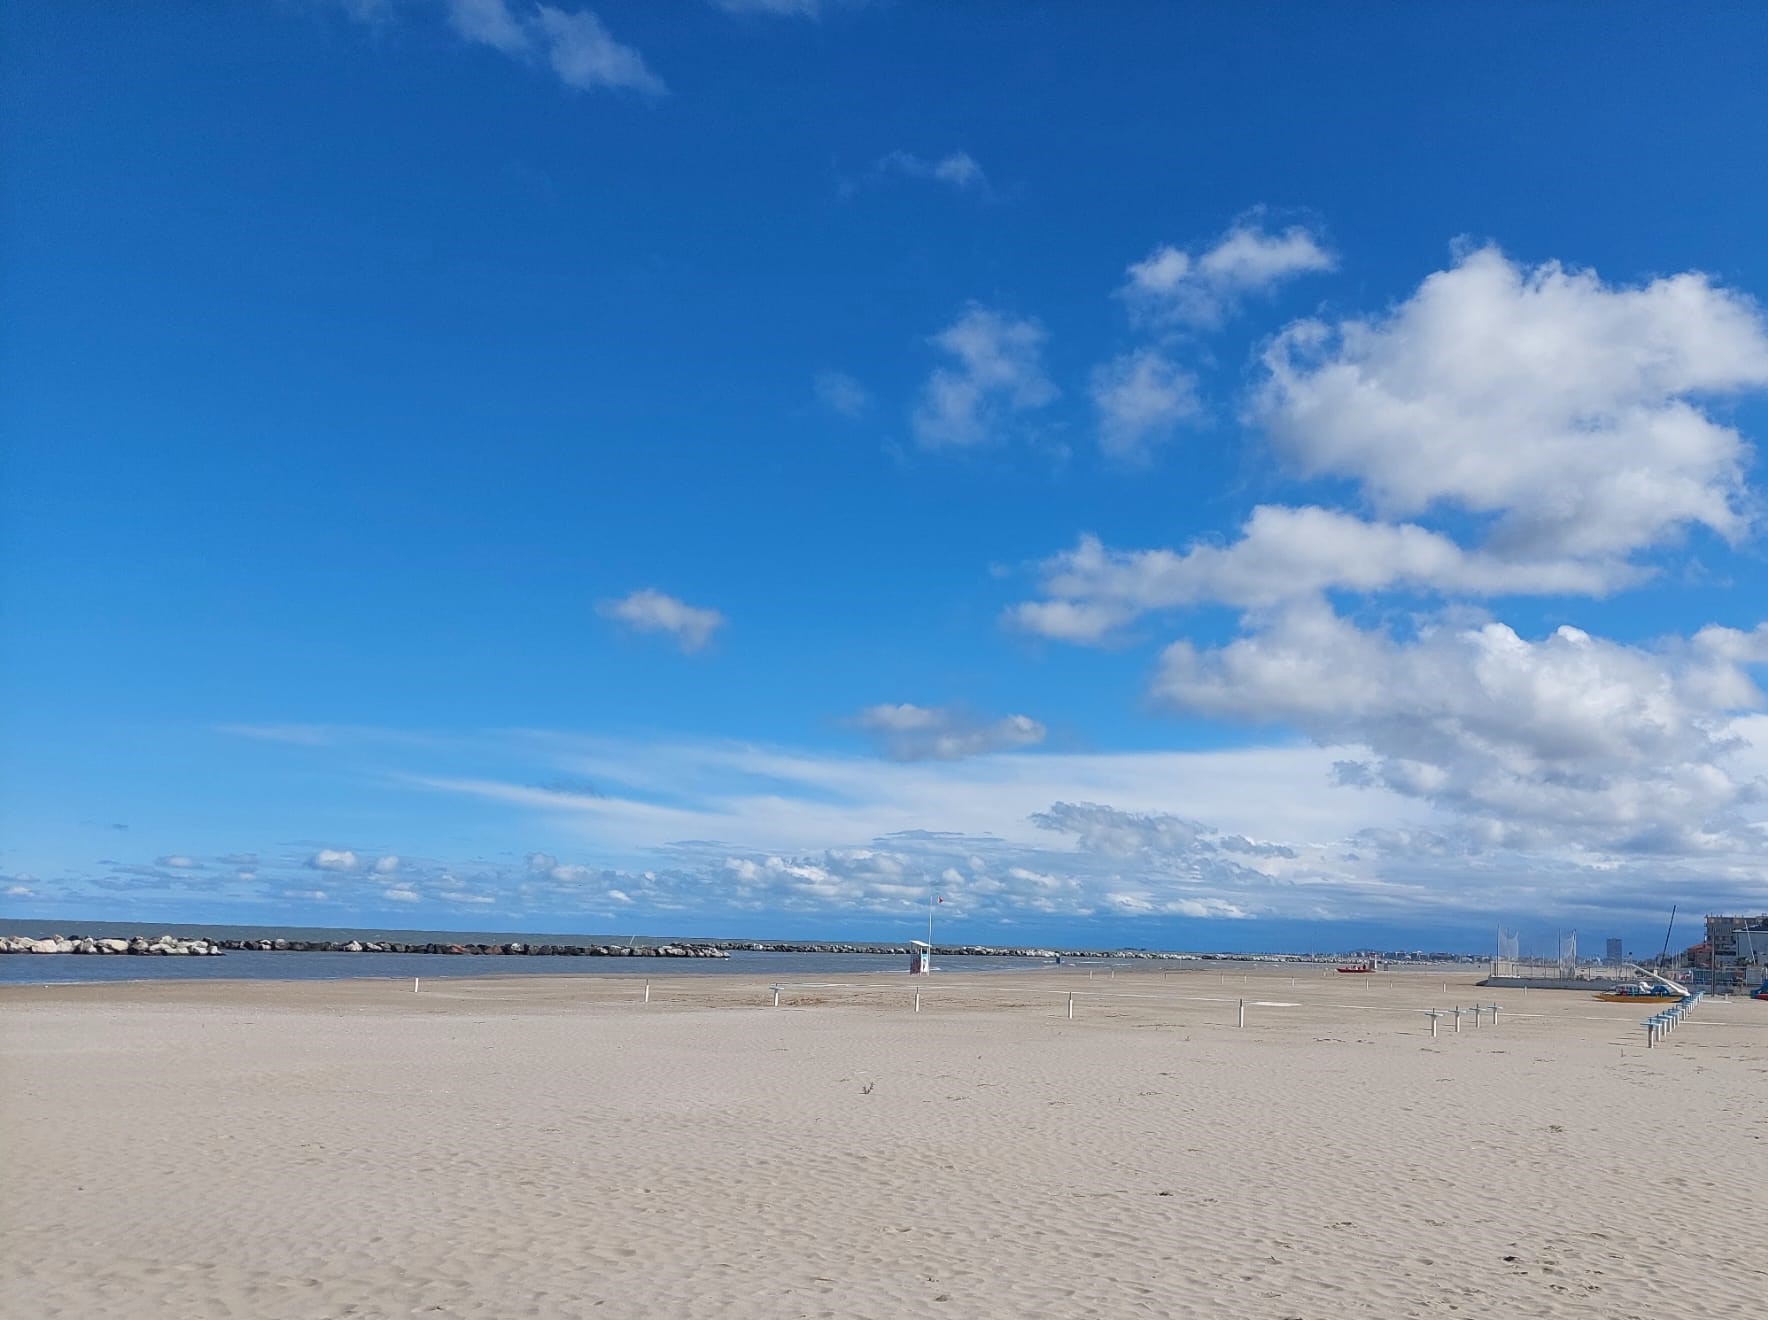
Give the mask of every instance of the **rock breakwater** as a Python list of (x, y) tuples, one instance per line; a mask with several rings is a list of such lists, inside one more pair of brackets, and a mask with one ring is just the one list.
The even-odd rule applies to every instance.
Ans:
[(479, 956), (570, 956), (593, 957), (728, 958), (724, 949), (701, 943), (669, 943), (648, 946), (598, 945), (514, 942), (502, 943), (413, 943), (378, 940), (224, 939), (186, 938), (164, 935), (156, 937), (102, 938), (53, 935), (46, 937), (0, 936), (0, 954), (171, 955), (219, 956), (228, 951), (361, 953)]
[(142, 936), (123, 938), (74, 937), (52, 935), (41, 938), (26, 936), (0, 936), (0, 953), (177, 956), (217, 956), (223, 953), (222, 942), (199, 938), (182, 938), (169, 935), (160, 935), (151, 940)]

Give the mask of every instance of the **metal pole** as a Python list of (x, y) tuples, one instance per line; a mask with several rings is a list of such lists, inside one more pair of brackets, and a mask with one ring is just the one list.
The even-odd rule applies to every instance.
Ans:
[(644, 985), (643, 998), (643, 1002), (647, 1004), (650, 1002), (651, 985), (648, 981)]
[(918, 1014), (921, 1010), (921, 996), (919, 992), (917, 992), (914, 997), (914, 1012)]
[(773, 989), (773, 1007), (778, 1007), (780, 1003), (780, 988), (776, 986)]
[(1073, 993), (1068, 994), (1067, 1014), (1068, 1020), (1072, 1021), (1074, 1017), (1074, 1003), (1075, 997)]
[(1243, 998), (1238, 1001), (1238, 1027), (1244, 1028), (1245, 1024), (1245, 1002)]

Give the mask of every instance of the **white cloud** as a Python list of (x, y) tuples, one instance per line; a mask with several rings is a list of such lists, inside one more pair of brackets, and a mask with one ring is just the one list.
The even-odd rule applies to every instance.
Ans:
[(891, 175), (946, 184), (959, 191), (973, 191), (986, 196), (991, 192), (986, 175), (977, 161), (966, 152), (959, 150), (938, 158), (928, 158), (899, 150), (889, 153), (875, 162), (872, 172), (874, 178), (883, 178)]
[(192, 858), (184, 855), (168, 855), (157, 857), (154, 864), (171, 869), (189, 870), (202, 869), (201, 864)]
[(388, 875), (398, 870), (400, 866), (400, 858), (395, 855), (385, 855), (378, 858), (373, 865), (373, 872), (377, 875)]
[[(505, 912), (513, 922), (543, 915), (582, 931), (617, 913), (682, 923), (764, 913), (844, 922), (866, 916), (881, 930), (911, 934), (935, 891), (951, 938), (1010, 939), (996, 923), (1037, 921), (1086, 942), (1085, 920), (1122, 917), (1439, 919), (1483, 926), (1494, 913), (1514, 912), (1540, 923), (1656, 911), (1667, 894), (1696, 907), (1758, 901), (1767, 807), (1747, 794), (1750, 780), (1768, 771), (1768, 715), (1727, 716), (1755, 699), (1740, 666), (1768, 659), (1768, 632), (1715, 629), (1632, 656), (1600, 654), (1590, 675), (1556, 654), (1524, 703), (1476, 664), (1382, 659), (1421, 642), (1336, 640), (1328, 624), (1314, 644), (1326, 682), (1342, 685), (1318, 697), (1320, 745), (1102, 754), (1008, 752), (953, 761), (901, 762), (732, 743), (589, 739), (534, 732), (453, 737), (449, 759), (478, 754), (516, 778), (402, 775), (393, 791), (426, 788), (453, 796), (452, 824), (504, 839), (528, 822), (587, 861), (563, 861), (551, 850), (510, 862), (401, 862), (394, 902)], [(1434, 772), (1453, 758), (1388, 740), (1372, 686), (1397, 687), (1404, 718), (1430, 725), (1416, 716), (1435, 682), (1489, 685), (1500, 703), (1526, 712), (1491, 728), (1472, 697), (1447, 709), (1464, 727), (1430, 734), (1486, 757), (1546, 767), (1523, 780), (1525, 793), (1643, 785), (1648, 810), (1619, 829), (1497, 830)], [(1717, 803), (1714, 829), (1698, 835), (1655, 829), (1650, 801), (1669, 787), (1689, 802)], [(270, 861), (235, 897), (251, 899), (308, 890), (295, 863)], [(1230, 717), (1262, 705), (1229, 705), (1236, 682), (1277, 687), (1276, 673), (1244, 665), (1214, 683), (1216, 705)], [(388, 744), (376, 742), (370, 762), (340, 770), (339, 791), (358, 802), (366, 766), (384, 767)], [(1607, 718), (1560, 716), (1563, 693), (1594, 693)], [(1653, 669), (1669, 677), (1656, 707), (1630, 707), (1622, 689), (1651, 694)], [(601, 796), (530, 787), (560, 777), (595, 781)], [(161, 882), (156, 872), (93, 883), (94, 894)], [(1724, 785), (1701, 780), (1705, 764), (1738, 789), (1728, 810)], [(433, 745), (409, 742), (401, 754), (433, 756)], [(1527, 646), (1576, 648), (1563, 636)], [(1334, 704), (1350, 709), (1344, 725), (1331, 723)], [(1654, 763), (1664, 767), (1660, 783), (1640, 774)], [(925, 721), (911, 711), (894, 720), (912, 727)]]
[(925, 447), (971, 447), (1001, 439), (1012, 420), (1053, 400), (1058, 393), (1044, 373), (1040, 355), (1046, 335), (1040, 323), (973, 304), (952, 324), (929, 341), (954, 360), (954, 365), (937, 367), (931, 374), (911, 421), (916, 439)]
[(555, 770), (592, 778), (605, 790), (600, 797), (557, 792), (506, 779), (428, 774), (405, 776), (398, 782), (530, 813), (581, 839), (609, 864), (629, 865), (663, 842), (706, 839), (745, 853), (813, 850), (928, 829), (1047, 846), (1049, 836), (1029, 819), (1058, 801), (1108, 802), (1126, 811), (1169, 812), (1182, 803), (1184, 815), (1248, 837), (1333, 838), (1360, 828), (1413, 822), (1422, 809), (1397, 797), (1353, 793), (1331, 785), (1332, 766), (1357, 749), (1281, 746), (1198, 753), (1104, 753), (1008, 752), (956, 760), (893, 761), (713, 742), (669, 744), (551, 737), (527, 749)]
[(32, 898), (39, 897), (38, 892), (23, 884), (11, 884), (5, 891), (5, 896), (9, 898)]
[(1157, 349), (1146, 348), (1119, 356), (1093, 371), (1090, 386), (1091, 397), (1099, 415), (1101, 448), (1112, 457), (1131, 460), (1143, 457), (1152, 445), (1169, 437), (1179, 424), (1201, 415), (1195, 375), (1179, 367)]
[(1489, 246), (1470, 252), (1384, 317), (1338, 323), (1299, 322), (1278, 335), (1263, 357), (1267, 375), (1252, 410), (1282, 454), (1306, 473), (1352, 478), (1384, 515), (1412, 515), (1442, 505), (1497, 519), (1489, 543), (1508, 555), (1616, 556), (1659, 543), (1682, 527), (1699, 524), (1730, 540), (1744, 535), (1750, 515), (1742, 475), (1749, 452), (1737, 432), (1704, 411), (1705, 398), (1768, 386), (1768, 339), (1756, 305), (1693, 272), (1622, 288), (1554, 263), (1523, 269)]
[(1094, 643), (1147, 613), (1211, 603), (1258, 609), (1335, 588), (1365, 593), (1406, 590), (1484, 597), (1513, 594), (1602, 595), (1639, 581), (1642, 572), (1620, 561), (1508, 559), (1482, 551), (1466, 551), (1446, 536), (1414, 524), (1375, 523), (1321, 507), (1258, 506), (1227, 546), (1198, 542), (1183, 550), (1114, 551), (1090, 536), (1043, 564), (1041, 588), (1048, 599), (1017, 605), (1007, 618), (1022, 629), (1060, 640)]
[(448, 21), (459, 35), (468, 41), (489, 46), (511, 55), (526, 54), (532, 43), (530, 32), (514, 15), (503, 0), (448, 0)]
[(599, 609), (604, 616), (615, 620), (638, 632), (663, 634), (672, 637), (684, 653), (696, 652), (705, 647), (715, 633), (726, 621), (725, 616), (716, 610), (691, 606), (678, 599), (652, 589), (641, 589), (621, 599), (602, 602)]
[(359, 860), (353, 851), (333, 849), (320, 849), (309, 858), (306, 865), (311, 869), (337, 873), (348, 873), (356, 871), (359, 866)]
[(1019, 713), (988, 722), (952, 708), (925, 707), (906, 703), (873, 705), (861, 711), (852, 721), (855, 726), (875, 736), (888, 757), (901, 761), (946, 760), (1038, 745), (1047, 733), (1043, 724)]
[[(593, 10), (570, 10), (519, 0), (443, 0), (446, 24), (464, 41), (489, 48), (522, 63), (545, 63), (564, 84), (580, 90), (605, 89), (629, 91), (648, 96), (664, 96), (668, 89), (636, 50), (617, 41)], [(395, 8), (384, 0), (344, 0), (344, 11), (365, 24), (381, 24), (392, 20)]]
[(1433, 621), (1409, 642), (1355, 626), (1318, 601), (1289, 606), (1235, 641), (1211, 650), (1178, 641), (1166, 649), (1155, 684), (1156, 696), (1190, 713), (1297, 727), (1324, 745), (1362, 744), (1371, 755), (1340, 763), (1339, 782), (1379, 786), (1453, 810), (1490, 846), (1575, 846), (1618, 853), (1698, 854), (1735, 848), (1748, 826), (1745, 815), (1768, 789), (1756, 773), (1729, 764), (1740, 743), (1735, 717), (1761, 709), (1764, 700), (1743, 666), (1760, 662), (1768, 645), (1768, 624), (1750, 633), (1715, 628), (1650, 649), (1601, 640), (1569, 626), (1531, 642), (1497, 621)]
[(421, 895), (416, 891), (408, 887), (394, 887), (381, 890), (381, 897), (387, 901), (405, 904), (417, 903), (421, 901)]
[(841, 371), (824, 371), (815, 376), (814, 387), (817, 398), (825, 407), (846, 418), (857, 418), (867, 412), (871, 404), (871, 395), (857, 379)]
[(1210, 248), (1197, 252), (1164, 244), (1127, 269), (1126, 282), (1118, 292), (1137, 321), (1152, 327), (1188, 326), (1211, 327), (1220, 323), (1248, 295), (1264, 292), (1298, 275), (1334, 270), (1338, 261), (1315, 234), (1301, 226), (1292, 226), (1279, 233), (1267, 232), (1255, 219), (1237, 223)]
[(664, 83), (648, 67), (639, 52), (615, 40), (600, 19), (588, 10), (569, 12), (544, 5), (536, 5), (534, 22), (544, 46), (547, 60), (559, 78), (568, 85), (583, 90), (606, 88), (632, 91), (659, 97), (668, 91)]
[(282, 889), (277, 891), (277, 896), (285, 900), (303, 902), (327, 902), (329, 897), (327, 891), (320, 889)]

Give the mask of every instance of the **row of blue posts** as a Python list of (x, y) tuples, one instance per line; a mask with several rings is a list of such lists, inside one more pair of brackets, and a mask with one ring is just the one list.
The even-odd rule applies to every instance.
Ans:
[(1704, 996), (1704, 991), (1695, 991), (1670, 1008), (1662, 1011), (1645, 1020), (1642, 1025), (1647, 1029), (1647, 1048), (1653, 1047), (1673, 1030), (1686, 1015)]

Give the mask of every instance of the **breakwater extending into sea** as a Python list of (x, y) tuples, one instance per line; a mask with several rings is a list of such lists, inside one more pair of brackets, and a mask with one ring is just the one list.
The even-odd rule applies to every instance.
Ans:
[[(114, 921), (47, 924), (12, 919), (0, 921), (0, 945), (21, 956), (0, 957), (0, 983), (27, 984), (206, 979), (301, 981), (364, 978), (542, 975), (687, 976), (742, 974), (798, 979), (844, 974), (895, 975), (907, 973), (907, 943), (540, 935), (483, 932), (373, 931), (186, 925), (174, 934)], [(1007, 973), (1047, 966), (1058, 957), (1066, 963), (1213, 957), (1137, 950), (1067, 949), (940, 944), (935, 951), (936, 968), (942, 972)]]

